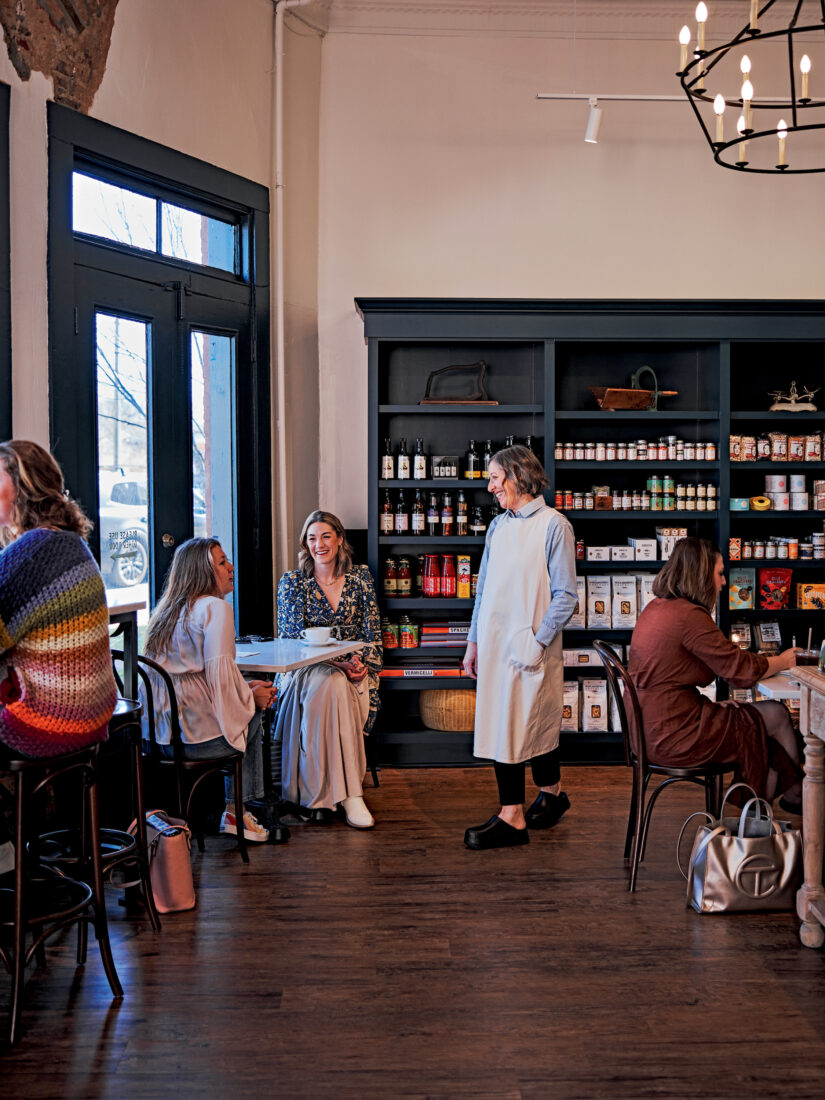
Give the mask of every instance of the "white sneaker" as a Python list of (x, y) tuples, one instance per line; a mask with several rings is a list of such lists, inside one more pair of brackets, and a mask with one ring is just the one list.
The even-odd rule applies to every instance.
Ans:
[[(257, 821), (251, 812), (244, 810), (244, 837), (247, 841), (263, 843), (269, 839), (269, 831)], [(220, 830), (222, 834), (237, 835), (236, 818), (234, 811), (226, 809), (222, 816)]]
[(341, 804), (344, 811), (347, 824), (354, 828), (363, 829), (368, 829), (373, 827), (375, 823), (374, 819), (361, 796), (345, 798)]

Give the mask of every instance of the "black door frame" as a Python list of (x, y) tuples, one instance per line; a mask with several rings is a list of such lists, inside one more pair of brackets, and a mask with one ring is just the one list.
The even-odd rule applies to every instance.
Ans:
[(10, 160), (9, 137), (10, 86), (0, 82), (0, 441), (12, 437), (12, 377), (10, 279), (10, 192), (9, 169)]
[[(236, 456), (237, 546), (238, 587), (235, 604), (239, 630), (271, 633), (273, 625), (272, 586), (269, 337), (269, 199), (267, 189), (247, 179), (49, 102), (49, 327), (50, 377), (49, 396), (51, 446), (64, 471), (68, 485), (94, 519), (98, 510), (95, 378), (93, 372), (80, 370), (79, 312), (76, 292), (87, 268), (113, 279), (119, 276), (156, 286), (166, 282), (186, 319), (189, 303), (201, 296), (243, 304), (248, 319), (246, 347), (238, 346), (235, 396), (239, 419)], [(88, 170), (90, 165), (105, 176), (107, 169), (121, 178), (205, 208), (231, 211), (241, 228), (240, 274), (233, 274), (156, 256), (142, 256), (116, 244), (75, 237), (72, 231), (72, 174), (75, 169)], [(196, 315), (191, 320), (192, 328), (220, 330), (222, 325)], [(180, 365), (188, 362), (187, 355), (177, 355)], [(139, 308), (123, 311), (138, 316)]]

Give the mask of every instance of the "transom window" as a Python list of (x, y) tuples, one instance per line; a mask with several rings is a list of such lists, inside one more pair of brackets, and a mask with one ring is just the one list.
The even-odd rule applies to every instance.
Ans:
[(75, 170), (72, 175), (72, 226), (75, 233), (97, 238), (143, 252), (155, 253), (173, 259), (234, 273), (239, 271), (238, 255), (239, 243), (238, 225), (199, 211)]

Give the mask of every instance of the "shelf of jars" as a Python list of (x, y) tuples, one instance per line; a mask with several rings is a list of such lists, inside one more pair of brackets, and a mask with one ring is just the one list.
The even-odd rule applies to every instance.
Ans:
[(758, 510), (746, 510), (734, 510), (729, 513), (732, 522), (742, 520), (746, 522), (754, 520), (770, 521), (781, 520), (817, 519), (825, 525), (825, 511), (819, 510), (776, 510), (772, 509)]
[(445, 610), (465, 610), (469, 618), (472, 614), (474, 600), (470, 598), (444, 597), (440, 596), (424, 597), (413, 596), (409, 597), (388, 597), (384, 596), (381, 602), (389, 610), (422, 610), (426, 609), (438, 612)]
[(766, 421), (774, 422), (781, 421), (793, 422), (814, 421), (822, 421), (823, 412), (797, 412), (793, 413), (779, 411), (775, 412), (763, 411), (736, 410), (730, 412), (730, 420), (757, 421), (761, 422)]
[(588, 420), (595, 423), (602, 417), (610, 422), (626, 420), (635, 420), (643, 423), (650, 421), (715, 421), (719, 419), (719, 413), (715, 410), (683, 410), (677, 411), (665, 410), (631, 411), (557, 410), (555, 414), (555, 420)]
[(571, 509), (558, 509), (575, 525), (580, 520), (615, 521), (631, 519), (649, 519), (653, 518), (660, 521), (665, 517), (713, 522), (718, 516), (717, 510), (707, 511), (683, 510), (677, 509), (663, 510), (611, 510)]
[(630, 470), (636, 472), (643, 472), (642, 468), (660, 464), (664, 461), (675, 463), (679, 471), (688, 470), (709, 471), (718, 470), (720, 466), (719, 460), (703, 461), (696, 461), (647, 459), (630, 461), (626, 460), (555, 460), (554, 466), (557, 471), (578, 470)]
[(378, 539), (379, 546), (412, 546), (416, 547), (435, 546), (445, 549), (456, 546), (466, 547), (475, 546), (483, 546), (485, 541), (485, 535), (467, 535), (461, 536), (455, 535), (447, 536), (441, 535), (431, 536), (399, 533), (395, 534), (380, 535)]

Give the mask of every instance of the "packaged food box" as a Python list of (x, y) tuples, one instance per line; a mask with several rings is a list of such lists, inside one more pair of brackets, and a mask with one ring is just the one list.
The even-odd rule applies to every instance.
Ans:
[(610, 547), (606, 546), (586, 546), (586, 561), (610, 561)]
[(807, 610), (821, 610), (825, 609), (825, 583), (807, 583), (798, 583), (796, 587), (797, 597), (796, 603), (798, 609)]
[(572, 617), (566, 625), (565, 629), (585, 629), (586, 625), (586, 582), (584, 577), (576, 577), (577, 597), (577, 603)]
[(672, 552), (676, 542), (683, 538), (687, 537), (687, 528), (682, 527), (678, 528), (674, 527), (657, 527), (656, 529), (659, 548), (659, 557), (663, 560), (667, 560)]
[(610, 560), (615, 561), (631, 561), (635, 560), (635, 548), (629, 545), (627, 546), (610, 546)]
[(587, 578), (587, 628), (611, 628), (612, 624), (611, 605), (611, 577), (607, 575), (593, 575)]
[(563, 707), (561, 725), (561, 730), (568, 732), (578, 732), (580, 725), (580, 684), (578, 679), (564, 680), (563, 697)]
[(629, 538), (628, 543), (634, 548), (635, 554), (635, 560), (656, 560), (658, 549), (658, 543), (656, 539), (648, 538)]
[(788, 607), (790, 602), (792, 569), (775, 566), (758, 568), (758, 590), (759, 608), (766, 610), (775, 610)]
[(655, 580), (656, 574), (639, 574), (636, 576), (637, 590), (637, 604), (639, 615), (644, 609), (655, 597), (653, 590), (653, 584)]
[(606, 732), (608, 727), (607, 684), (605, 679), (582, 679), (582, 704), (581, 727), (584, 732)]
[(637, 588), (635, 575), (629, 576), (613, 575), (611, 579), (612, 601), (612, 628), (631, 628), (635, 625), (637, 617)]
[(728, 585), (729, 609), (752, 609), (754, 605), (755, 570), (751, 568), (745, 568), (737, 567), (730, 570)]
[(599, 667), (603, 666), (596, 650), (591, 648), (565, 648), (563, 651), (563, 664), (567, 667), (574, 667), (583, 666)]

